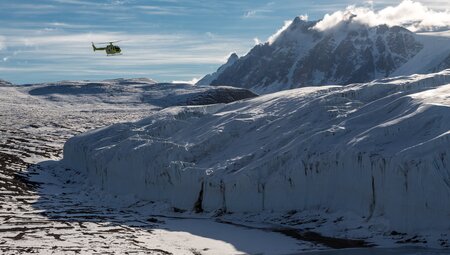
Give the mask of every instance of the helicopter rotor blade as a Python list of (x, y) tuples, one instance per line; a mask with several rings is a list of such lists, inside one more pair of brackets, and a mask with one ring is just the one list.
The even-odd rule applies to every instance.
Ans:
[(117, 41), (103, 42), (98, 42), (95, 44), (107, 44), (120, 42), (123, 40), (117, 40)]

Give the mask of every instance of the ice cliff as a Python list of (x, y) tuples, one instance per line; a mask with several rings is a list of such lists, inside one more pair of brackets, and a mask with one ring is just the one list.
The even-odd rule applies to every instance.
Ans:
[(333, 212), (350, 211), (368, 219), (379, 217), (386, 219), (392, 229), (407, 231), (434, 229), (448, 230), (450, 226), (450, 78), (450, 69), (439, 73), (398, 77), (345, 86), (308, 87), (283, 91), (233, 103), (204, 106), (171, 107), (152, 114), (147, 118), (134, 123), (117, 124), (73, 137), (65, 143), (63, 165), (85, 172), (89, 184), (98, 186), (108, 193), (134, 195), (141, 199), (166, 202), (177, 208), (198, 211), (254, 212), (323, 209)]

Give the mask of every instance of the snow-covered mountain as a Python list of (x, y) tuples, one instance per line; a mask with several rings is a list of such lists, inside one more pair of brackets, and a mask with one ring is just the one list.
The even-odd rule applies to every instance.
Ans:
[(430, 33), (416, 34), (402, 27), (381, 25), (372, 27), (354, 22), (350, 19), (342, 22), (331, 28), (324, 30), (320, 30), (316, 28), (318, 21), (305, 21), (298, 17), (272, 41), (257, 45), (246, 55), (238, 59), (233, 58), (233, 65), (228, 62), (212, 75), (205, 76), (199, 84), (226, 85), (248, 88), (259, 93), (266, 93), (299, 87), (332, 84), (348, 84), (358, 82), (367, 82), (375, 79), (407, 74), (435, 72), (450, 67), (450, 33)]
[(211, 74), (208, 74), (196, 83), (196, 85), (209, 85), (221, 75), (226, 69), (234, 64), (239, 58), (237, 54), (236, 53), (232, 53), (229, 57), (226, 63), (220, 67), (219, 68), (217, 71)]
[(279, 92), (233, 103), (208, 106), (172, 107), (152, 114), (147, 118), (134, 123), (118, 124), (70, 138), (65, 145), (63, 162), (66, 166), (83, 172), (89, 183), (115, 195), (126, 194), (153, 201), (164, 201), (177, 208), (199, 211), (244, 212), (323, 210), (328, 213), (354, 212), (365, 220), (383, 219), (383, 227), (377, 224), (376, 229), (419, 232), (431, 230), (444, 232), (449, 230), (450, 198), (450, 91), (450, 69), (439, 73), (389, 78), (360, 84), (308, 87)]

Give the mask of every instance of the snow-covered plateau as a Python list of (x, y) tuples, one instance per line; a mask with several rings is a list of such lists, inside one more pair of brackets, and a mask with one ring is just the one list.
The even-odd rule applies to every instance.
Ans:
[[(65, 143), (62, 163), (69, 168), (80, 171), (88, 184), (110, 194), (119, 196), (126, 194), (141, 200), (164, 202), (181, 211), (224, 213), (275, 213), (306, 214), (319, 211), (331, 215), (356, 215), (364, 223), (375, 223), (367, 231), (383, 231), (395, 235), (402, 232), (424, 234), (430, 232), (438, 233), (436, 239), (446, 240), (450, 226), (450, 69), (437, 73), (395, 77), (344, 86), (307, 87), (283, 91), (227, 104), (170, 107), (157, 112), (149, 113), (149, 117), (136, 122), (116, 124), (73, 137)], [(331, 227), (341, 220), (319, 224)]]

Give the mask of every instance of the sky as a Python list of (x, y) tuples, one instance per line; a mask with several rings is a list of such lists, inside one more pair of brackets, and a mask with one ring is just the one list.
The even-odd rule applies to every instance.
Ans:
[[(100, 0), (96, 1), (80, 0), (0, 0), (0, 78), (18, 84), (65, 80), (96, 80), (103, 79), (145, 77), (160, 81), (193, 81), (216, 70), (233, 51), (240, 56), (244, 55), (257, 43), (264, 43), (289, 20), (301, 15), (311, 20), (322, 19), (328, 13), (326, 21), (340, 18), (339, 10), (344, 10), (351, 5), (376, 10), (389, 10), (387, 6), (398, 6), (402, 1), (343, 1), (321, 0), (317, 1), (299, 0), (172, 0)], [(90, 42), (103, 42), (121, 40), (118, 44), (124, 53), (120, 56), (108, 56), (103, 52), (93, 52)], [(434, 10), (448, 13), (450, 9), (450, 0), (422, 0), (421, 5)], [(375, 15), (374, 20), (380, 17)]]

